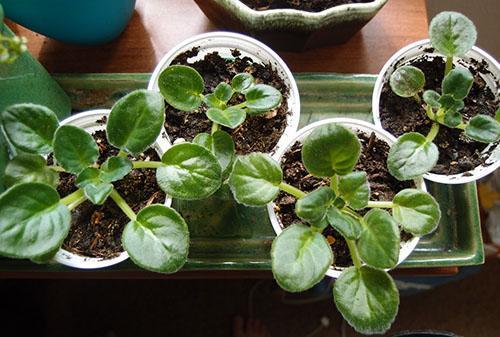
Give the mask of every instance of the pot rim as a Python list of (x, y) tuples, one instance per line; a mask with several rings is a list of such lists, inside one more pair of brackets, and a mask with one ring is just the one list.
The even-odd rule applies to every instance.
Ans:
[[(290, 147), (298, 140), (302, 140), (317, 127), (328, 124), (339, 124), (362, 131), (371, 132), (375, 132), (378, 138), (386, 142), (390, 146), (397, 140), (391, 134), (379, 127), (368, 122), (351, 118), (342, 118), (331, 118), (318, 121), (308, 125), (298, 131), (295, 136), (288, 144), (273, 155), (273, 159), (280, 162), (281, 158)], [(398, 262), (394, 268), (407, 258), (418, 244), (420, 237), (414, 236), (412, 239), (406, 242), (402, 242)], [(281, 223), (274, 211), (275, 204), (274, 201), (267, 205), (267, 211), (276, 235), (279, 235), (283, 230)], [(345, 268), (330, 266), (325, 275), (329, 276), (333, 278), (338, 278)], [(418, 188), (427, 191), (425, 184), (423, 179), (416, 179), (415, 182)]]
[[(208, 41), (221, 41), (244, 42), (252, 47), (252, 51), (241, 49), (246, 53), (250, 54), (256, 62), (260, 62), (258, 53), (263, 52), (269, 55), (270, 59), (273, 61), (271, 65), (276, 69), (289, 88), (289, 97), (287, 98), (288, 106), (287, 124), (284, 131), (275, 147), (270, 152), (272, 153), (276, 151), (287, 143), (289, 138), (291, 138), (298, 128), (300, 117), (300, 97), (297, 85), (294, 76), (282, 58), (268, 46), (253, 38), (242, 34), (221, 31), (199, 34), (185, 40), (178, 44), (163, 56), (154, 69), (147, 87), (148, 90), (159, 91), (158, 86), (158, 79), (160, 74), (172, 61), (178, 54), (197, 46), (202, 45)], [(223, 46), (221, 48), (231, 48)]]
[[(372, 98), (372, 112), (374, 123), (378, 127), (382, 128), (379, 109), (381, 92), (387, 76), (388, 70), (409, 52), (422, 47), (421, 55), (425, 54), (423, 46), (431, 47), (430, 39), (424, 39), (412, 43), (400, 49), (385, 63), (377, 77), (374, 87)], [(462, 184), (478, 180), (490, 174), (500, 167), (500, 159), (486, 166), (482, 165), (478, 166), (471, 170), (453, 175), (449, 175), (430, 173), (423, 174), (424, 179), (443, 184)], [(500, 80), (500, 65), (492, 56), (478, 47), (474, 46), (468, 53), (472, 53), (480, 57), (496, 68), (489, 70), (497, 73), (496, 78)], [(496, 151), (500, 151), (498, 144), (492, 151), (490, 157), (492, 157)], [(494, 143), (487, 146), (483, 152), (489, 150)], [(496, 88), (497, 96), (500, 88)], [(495, 89), (491, 91), (495, 94)], [(471, 175), (464, 175), (466, 173)]]
[[(80, 269), (99, 269), (115, 265), (129, 258), (129, 254), (125, 250), (115, 257), (107, 259), (92, 257), (88, 257), (70, 252), (61, 247), (53, 258), (54, 261), (67, 266)], [(106, 124), (100, 124), (96, 123), (100, 118), (108, 116), (111, 110), (109, 109), (94, 109), (72, 115), (60, 122), (60, 125), (76, 125), (81, 127), (86, 131), (91, 128), (95, 128), (100, 129), (104, 128)], [(160, 135), (152, 146), (160, 156), (171, 146), (167, 139)], [(167, 196), (164, 204), (167, 206), (171, 206), (172, 198)], [(84, 126), (77, 125), (79, 124), (84, 124)]]

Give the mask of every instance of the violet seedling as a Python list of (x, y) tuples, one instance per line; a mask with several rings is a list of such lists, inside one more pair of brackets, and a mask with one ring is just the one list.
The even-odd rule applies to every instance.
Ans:
[[(189, 235), (187, 224), (175, 210), (160, 204), (150, 205), (135, 213), (114, 187), (112, 183), (121, 179), (134, 168), (157, 167), (164, 164), (129, 160), (128, 155), (138, 155), (150, 147), (160, 134), (164, 121), (164, 101), (160, 94), (144, 90), (136, 90), (118, 101), (112, 109), (106, 127), (108, 142), (119, 150), (118, 156), (110, 157), (100, 166), (97, 162), (99, 151), (95, 140), (84, 130), (72, 125), (59, 125), (55, 113), (46, 107), (32, 104), (20, 104), (11, 106), (2, 112), (2, 128), (9, 143), (13, 148), (15, 155), (6, 167), (5, 180), (10, 187), (0, 197), (0, 255), (16, 258), (28, 258), (38, 263), (52, 257), (59, 248), (69, 231), (71, 219), (70, 212), (87, 199), (95, 204), (103, 204), (109, 196), (130, 219), (122, 234), (122, 244), (132, 260), (143, 269), (171, 274), (179, 269), (186, 263), (189, 245)], [(59, 172), (67, 172), (75, 175), (77, 190), (62, 199), (56, 190)], [(53, 152), (56, 165), (47, 165), (43, 156)]]
[(26, 45), (27, 41), (25, 37), (11, 36), (7, 36), (2, 33), (2, 29), (4, 18), (4, 13), (2, 5), (0, 3), (0, 64), (9, 64), (15, 61), (21, 54), (27, 50), (27, 46)]
[(421, 93), (424, 102), (423, 106), (429, 119), (432, 123), (429, 133), (425, 136), (415, 131), (401, 135), (391, 149), (388, 159), (388, 167), (391, 174), (400, 180), (407, 180), (416, 178), (430, 171), (437, 163), (439, 156), (438, 148), (433, 142), (438, 133), (441, 126), (463, 130), (466, 136), (475, 141), (486, 143), (492, 143), (500, 140), (500, 124), (498, 120), (486, 115), (476, 115), (465, 123), (460, 112), (464, 107), (464, 100), (468, 95), (473, 83), (473, 76), (468, 69), (460, 67), (453, 68), (453, 57), (463, 55), (471, 49), (476, 40), (476, 32), (473, 23), (462, 14), (454, 12), (441, 12), (431, 22), (429, 30), (432, 44), (435, 49), (446, 56), (445, 75), (441, 85), (441, 93), (431, 90), (423, 91), (425, 83), (425, 75), (421, 70), (413, 66), (406, 65), (398, 68), (391, 74), (389, 83), (392, 90), (396, 95), (405, 98), (413, 98), (422, 105)]
[[(228, 181), (237, 202), (252, 206), (263, 206), (275, 199), (281, 190), (297, 198), (294, 210), (303, 223), (295, 223), (283, 230), (273, 242), (271, 251), (273, 275), (283, 289), (293, 292), (304, 291), (312, 287), (322, 279), (334, 260), (331, 248), (321, 232), (330, 225), (346, 239), (354, 266), (345, 269), (335, 283), (333, 294), (337, 307), (347, 321), (358, 331), (365, 334), (382, 333), (388, 330), (397, 313), (399, 302), (399, 293), (393, 280), (386, 270), (396, 267), (399, 258), (400, 234), (398, 224), (405, 230), (416, 236), (424, 235), (435, 230), (439, 222), (441, 214), (438, 204), (430, 194), (418, 189), (405, 189), (397, 193), (392, 201), (370, 201), (370, 186), (365, 172), (353, 170), (359, 158), (361, 145), (356, 135), (350, 130), (338, 124), (330, 124), (315, 129), (304, 140), (302, 150), (302, 160), (309, 173), (314, 177), (330, 179), (330, 184), (307, 193), (284, 182), (281, 167), (268, 154), (256, 153), (237, 157)], [(363, 217), (358, 211), (370, 209)], [(391, 214), (384, 209), (393, 210)]]

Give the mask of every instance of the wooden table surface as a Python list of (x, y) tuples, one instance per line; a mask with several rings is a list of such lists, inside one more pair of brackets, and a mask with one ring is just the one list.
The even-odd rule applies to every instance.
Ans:
[[(214, 27), (192, 0), (138, 0), (132, 21), (119, 39), (114, 42), (101, 46), (84, 47), (65, 44), (32, 32), (14, 24), (10, 24), (14, 31), (28, 38), (30, 51), (51, 73), (151, 72), (160, 58), (172, 47), (183, 40), (196, 34), (216, 30), (223, 30), (223, 27)], [(315, 49), (300, 53), (290, 52), (278, 52), (288, 64), (293, 72), (378, 73), (385, 62), (392, 54), (406, 44), (427, 37), (427, 22), (425, 0), (389, 0), (385, 7), (357, 34), (346, 44)]]
[[(212, 24), (191, 0), (138, 0), (135, 13), (128, 27), (117, 41), (101, 46), (78, 46), (62, 43), (30, 31), (9, 21), (9, 26), (19, 35), (25, 36), (29, 40), (28, 49), (51, 73), (124, 73), (151, 72), (160, 58), (171, 48), (183, 40), (196, 34), (223, 29)], [(427, 37), (427, 23), (425, 0), (389, 0), (385, 7), (359, 32), (345, 44), (314, 49), (299, 53), (277, 51), (287, 63), (293, 72), (377, 73), (392, 54), (405, 45)], [(417, 274), (449, 275), (458, 272), (458, 267), (411, 270), (397, 270), (399, 274)], [(81, 274), (62, 273), (57, 276), (50, 273), (37, 273), (37, 277), (45, 278), (58, 277), (81, 278)], [(149, 273), (138, 272), (128, 275), (112, 275), (118, 278), (152, 277)], [(204, 273), (206, 277), (225, 278), (232, 277), (227, 273), (216, 272)], [(270, 272), (247, 272), (244, 277), (270, 277)], [(30, 278), (32, 274), (24, 275), (18, 272), (2, 274), (3, 277)], [(86, 273), (85, 277), (98, 278), (104, 276), (98, 273)], [(191, 278), (191, 272), (176, 275), (181, 278)], [(106, 273), (104, 277), (113, 276)]]

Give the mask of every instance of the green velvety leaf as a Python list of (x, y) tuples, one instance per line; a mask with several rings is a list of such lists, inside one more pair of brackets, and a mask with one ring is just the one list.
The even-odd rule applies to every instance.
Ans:
[(440, 106), (444, 109), (446, 113), (451, 112), (455, 112), (459, 111), (463, 109), (464, 105), (463, 101), (454, 99), (453, 96), (446, 94), (447, 95), (442, 95), (439, 100)]
[(4, 180), (6, 166), (9, 159), (9, 154), (7, 142), (4, 137), (3, 133), (0, 129), (0, 193), (2, 193), (5, 189), (5, 178)]
[(305, 291), (321, 281), (328, 269), (333, 264), (333, 253), (327, 241), (321, 233), (313, 231), (310, 227), (299, 224), (294, 224), (285, 229), (273, 242), (271, 251), (272, 265), (272, 270), (277, 283), (284, 289), (291, 292), (296, 292)]
[(317, 128), (305, 139), (302, 150), (302, 160), (307, 170), (313, 175), (319, 177), (330, 177), (335, 174), (344, 175), (350, 173), (358, 160), (360, 152), (360, 143), (355, 133), (349, 129), (339, 124), (327, 124)]
[(225, 103), (219, 100), (215, 95), (216, 94), (206, 94), (204, 98), (204, 102), (207, 104), (209, 108), (215, 108), (224, 109), (225, 107)]
[(432, 232), (437, 228), (441, 216), (441, 212), (438, 204), (434, 198), (429, 194), (421, 190), (415, 189), (404, 189), (396, 194), (393, 200), (394, 205), (393, 210), (393, 215), (395, 220), (400, 223), (404, 230), (418, 236), (421, 236)]
[(444, 115), (443, 124), (451, 128), (453, 128), (461, 124), (462, 122), (462, 116), (459, 112), (453, 111), (449, 111)]
[(163, 273), (173, 273), (181, 269), (187, 260), (189, 248), (189, 233), (187, 225), (183, 218), (173, 209), (162, 205), (157, 204), (146, 207), (137, 214), (137, 219), (128, 223), (125, 227), (122, 236), (122, 242), (125, 249), (134, 263), (143, 268), (151, 271)]
[(0, 115), (2, 124), (8, 139), (13, 146), (25, 152), (37, 154), (49, 154), (52, 150), (52, 143), (55, 132), (58, 126), (58, 120), (56, 114), (48, 108), (40, 105), (26, 103), (13, 105), (5, 109)]
[(227, 103), (231, 98), (233, 94), (233, 90), (231, 86), (224, 82), (222, 82), (218, 84), (213, 93), (217, 99), (225, 103)]
[(238, 203), (253, 206), (262, 206), (270, 202), (275, 199), (279, 192), (279, 186), (282, 181), (283, 177), (282, 171), (278, 163), (272, 159), (269, 155), (261, 153), (250, 153), (252, 154), (237, 157), (228, 181), (234, 196)]
[(92, 136), (83, 130), (75, 126), (69, 125), (63, 125), (58, 128), (55, 134), (53, 146), (54, 148), (54, 156), (58, 163), (68, 172), (77, 174), (87, 167), (95, 163), (98, 158), (99, 154), (98, 146)]
[(351, 208), (356, 209), (361, 209), (366, 207), (370, 198), (370, 188), (369, 184), (367, 180), (367, 176), (365, 172), (353, 172), (339, 178), (339, 193), (342, 198)]
[(389, 329), (397, 314), (399, 305), (399, 293), (395, 283), (387, 272), (363, 266), (359, 269), (352, 267), (346, 269), (335, 282), (333, 292), (335, 302), (336, 306), (346, 321), (358, 332), (364, 334), (381, 334), (385, 332)]
[(268, 85), (262, 84), (258, 84), (250, 87), (245, 93), (246, 103), (247, 101), (246, 107), (252, 111), (252, 113), (259, 112), (266, 112), (275, 108), (280, 105), (282, 98), (281, 93), (276, 89)]
[(232, 78), (231, 85), (235, 92), (243, 92), (252, 86), (254, 82), (254, 80), (253, 76), (247, 73), (240, 73), (236, 75)]
[(158, 137), (164, 124), (165, 115), (164, 108), (165, 110), (164, 101), (161, 95), (153, 91), (141, 90), (136, 90), (123, 97), (113, 106), (109, 116), (106, 129), (109, 142), (116, 147), (132, 154), (137, 155), (141, 153), (151, 146)]
[(335, 199), (335, 194), (331, 188), (323, 186), (307, 194), (305, 197), (298, 199), (295, 205), (295, 213), (302, 219), (307, 222), (312, 223), (317, 223), (321, 221), (325, 216), (327, 210)]
[(105, 202), (107, 198), (111, 193), (113, 189), (113, 184), (106, 182), (101, 181), (101, 172), (98, 168), (88, 167), (81, 172), (77, 177), (75, 183), (78, 187), (83, 189), (85, 197), (94, 204), (101, 205)]
[(59, 251), (60, 247), (56, 247), (54, 250), (50, 251), (49, 252), (39, 256), (33, 257), (30, 258), (30, 261), (37, 264), (47, 264), (51, 262), (58, 251)]
[(121, 179), (131, 172), (133, 165), (129, 159), (125, 157), (110, 157), (101, 165), (100, 172), (100, 179), (104, 182), (110, 183)]
[(200, 133), (193, 139), (193, 143), (200, 145), (211, 151), (217, 159), (220, 165), (224, 175), (231, 167), (232, 162), (234, 158), (235, 150), (235, 146), (233, 141), (231, 137), (228, 133), (224, 131), (219, 130), (211, 135), (206, 133)]
[(33, 182), (37, 182), (44, 183), (51, 186), (56, 187), (59, 181), (59, 174), (53, 170), (47, 167), (45, 159), (39, 155), (31, 154), (22, 154), (15, 157), (7, 164), (5, 172), (5, 182), (6, 186), (11, 186), (15, 184)]
[(368, 265), (372, 267), (382, 269), (395, 267), (398, 261), (400, 246), (400, 235), (397, 223), (394, 219), (387, 211), (380, 209), (371, 209), (364, 217), (364, 221), (366, 225), (357, 243), (357, 245), (361, 259)]
[(391, 148), (389, 153), (387, 162), (389, 171), (393, 176), (399, 180), (409, 180), (419, 177), (433, 168), (437, 162), (439, 155), (439, 153), (436, 145), (431, 142), (428, 142), (424, 136), (415, 132), (402, 135), (398, 138), (396, 142)]
[(403, 66), (398, 68), (391, 74), (389, 83), (391, 88), (393, 92), (399, 96), (404, 97), (411, 97), (415, 95), (423, 89), (425, 84), (425, 76), (423, 72), (418, 68), (413, 66)]
[(181, 111), (191, 111), (196, 109), (202, 104), (202, 95), (204, 88), (204, 81), (200, 74), (194, 69), (190, 67), (181, 65), (175, 65), (167, 67), (160, 75), (158, 82), (159, 89), (168, 104)]
[(213, 194), (221, 185), (221, 168), (215, 156), (208, 150), (202, 146), (196, 144), (186, 143), (182, 143), (173, 146), (163, 154), (162, 161), (165, 165), (157, 169), (157, 180), (159, 185), (166, 193), (175, 198), (187, 200), (203, 199)]
[(242, 109), (234, 107), (230, 107), (224, 110), (217, 108), (209, 108), (206, 113), (208, 118), (212, 121), (218, 124), (225, 126), (229, 128), (235, 128), (244, 122), (246, 117), (246, 112)]
[(23, 183), (13, 186), (0, 196), (0, 255), (16, 258), (32, 258), (48, 253), (61, 245), (69, 230), (71, 218), (69, 210), (59, 202), (59, 196), (56, 190), (46, 184), (38, 183)]
[(438, 109), (442, 106), (441, 105), (439, 102), (441, 95), (435, 91), (433, 90), (426, 90), (423, 95), (423, 100), (434, 109)]
[(467, 17), (462, 14), (457, 12), (446, 11), (438, 14), (432, 19), (429, 28), (429, 34), (432, 46), (439, 52), (448, 57), (453, 56), (461, 56), (471, 49), (475, 43), (477, 38), (477, 33), (474, 24)]
[(327, 218), (330, 225), (334, 228), (346, 238), (352, 240), (357, 240), (360, 236), (363, 228), (360, 222), (347, 214), (343, 213), (335, 207), (329, 207), (327, 214)]
[(491, 143), (496, 141), (500, 139), (500, 123), (493, 118), (489, 116), (485, 115), (477, 115), (471, 119), (465, 128), (465, 134), (472, 139), (481, 142), (487, 143)]
[(463, 100), (468, 95), (473, 83), (473, 76), (469, 70), (465, 68), (459, 67), (453, 69), (447, 74), (443, 80), (442, 85), (442, 91), (443, 95), (451, 95), (454, 99), (459, 100)]

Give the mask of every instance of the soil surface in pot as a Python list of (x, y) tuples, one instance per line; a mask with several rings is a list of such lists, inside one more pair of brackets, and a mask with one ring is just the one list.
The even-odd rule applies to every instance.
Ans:
[[(434, 142), (439, 148), (439, 157), (438, 162), (431, 172), (436, 174), (451, 175), (466, 172), (484, 163), (490, 154), (480, 154), (489, 144), (473, 141), (464, 135), (463, 131), (446, 127), (441, 125), (439, 132)], [(412, 98), (402, 98), (392, 92), (389, 83), (384, 83), (380, 99), (380, 117), (383, 128), (396, 136), (409, 132), (418, 132), (424, 135), (428, 133), (432, 123), (428, 118), (423, 107)], [(474, 81), (471, 91), (464, 101), (465, 106), (461, 113), (466, 121), (478, 114), (484, 114), (494, 117), (496, 109), (499, 105), (499, 100), (487, 86), (481, 74), (488, 74), (484, 64), (479, 63), (469, 69), (474, 76)], [(440, 57), (423, 56), (409, 62), (410, 64), (422, 70), (426, 76), (425, 90), (431, 89), (441, 93), (441, 84), (444, 74), (445, 61)]]
[[(206, 55), (203, 59), (190, 63), (188, 59), (198, 55), (199, 49), (194, 47), (193, 49), (177, 56), (171, 64), (177, 64), (188, 65), (194, 68), (203, 76), (205, 83), (205, 94), (212, 92), (219, 83), (224, 82), (229, 84), (234, 75), (243, 72), (249, 73), (254, 77), (256, 82), (270, 85), (279, 90), (283, 96), (283, 101), (278, 108), (264, 115), (256, 116), (248, 116), (244, 123), (235, 129), (221, 128), (231, 135), (235, 143), (236, 153), (243, 154), (258, 151), (266, 153), (270, 152), (278, 142), (287, 125), (288, 106), (287, 101), (289, 89), (274, 68), (269, 64), (256, 63), (250, 58), (241, 56), (238, 50), (232, 50), (233, 59), (225, 59), (215, 52)], [(207, 107), (204, 103), (199, 110), (192, 112), (185, 112), (177, 110), (167, 104), (165, 128), (172, 142), (181, 137), (189, 141), (202, 132), (210, 133), (212, 123), (205, 114)], [(242, 102), (245, 98), (241, 95), (234, 95), (229, 104), (233, 105)]]
[[(114, 202), (110, 197), (103, 205), (95, 205), (87, 200), (72, 211), (72, 221), (70, 231), (62, 246), (66, 250), (83, 256), (107, 259), (118, 256), (123, 250), (121, 243), (121, 237), (124, 227), (130, 220)], [(165, 195), (156, 182), (156, 174), (154, 169), (134, 169), (120, 181), (113, 183), (114, 187), (136, 213), (147, 205), (155, 203), (164, 203)], [(107, 158), (118, 155), (118, 150), (109, 144), (106, 137), (105, 131), (97, 131), (92, 135), (98, 144), (100, 153), (98, 163), (102, 164)], [(57, 189), (62, 198), (78, 189), (75, 184), (75, 175), (64, 173), (60, 173), (60, 182)], [(131, 160), (159, 160), (157, 153), (153, 149), (149, 149), (136, 158), (130, 157)]]
[(311, 0), (307, 1), (293, 0), (239, 0), (246, 5), (251, 8), (259, 11), (263, 11), (273, 9), (294, 9), (306, 11), (311, 12), (319, 12), (336, 6), (345, 4), (366, 3), (373, 2), (373, 0)]
[[(371, 201), (387, 201), (392, 200), (396, 193), (403, 189), (414, 187), (414, 183), (409, 181), (401, 182), (390, 175), (386, 166), (386, 162), (389, 149), (389, 145), (376, 137), (374, 133), (370, 135), (361, 132), (357, 134), (362, 146), (362, 151), (355, 170), (366, 171), (371, 190)], [(284, 181), (306, 192), (312, 191), (323, 185), (329, 185), (329, 179), (316, 178), (309, 175), (301, 160), (302, 144), (297, 141), (283, 156), (281, 162), (284, 177)], [(353, 265), (345, 238), (330, 226), (324, 230), (323, 234), (327, 239), (333, 251), (335, 259), (334, 266), (339, 267), (347, 267)], [(294, 212), (296, 198), (281, 191), (275, 202), (275, 209), (280, 220), (285, 227), (295, 223), (304, 223)], [(402, 242), (411, 239), (411, 235), (402, 231), (401, 236)], [(361, 210), (360, 214), (367, 213)]]

